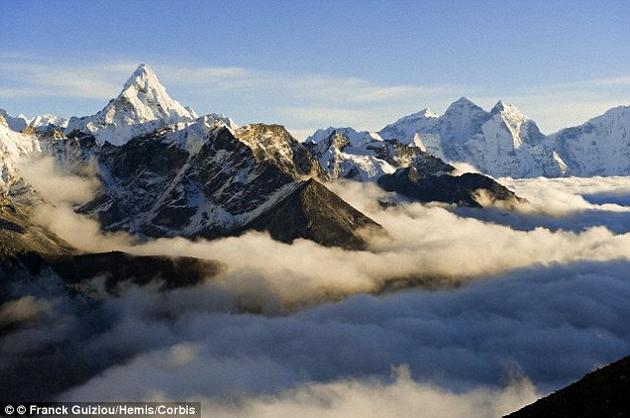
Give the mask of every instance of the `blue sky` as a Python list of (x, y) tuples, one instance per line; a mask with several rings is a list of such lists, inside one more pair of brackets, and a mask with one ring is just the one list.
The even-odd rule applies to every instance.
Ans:
[(33, 1), (3, 0), (0, 15), (0, 106), (15, 114), (57, 113), (66, 116), (97, 112), (119, 89), (138, 63), (145, 62), (154, 69), (173, 97), (201, 113), (220, 112), (233, 117), (238, 123), (265, 121), (285, 124), (300, 136), (317, 127), (350, 125), (363, 129), (377, 129), (401, 116), (428, 107), (439, 113), (462, 95), (488, 108), (499, 99), (515, 104), (547, 132), (581, 122), (613, 106), (630, 103), (630, 1), (441, 1), (437, 2), (395, 1), (133, 1)]

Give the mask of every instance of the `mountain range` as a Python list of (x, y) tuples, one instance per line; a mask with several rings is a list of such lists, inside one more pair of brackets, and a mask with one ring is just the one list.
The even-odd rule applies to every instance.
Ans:
[[(429, 154), (449, 162), (464, 162), (473, 166), (482, 173), (496, 177), (512, 177), (516, 178), (537, 177), (630, 175), (630, 106), (619, 106), (576, 127), (564, 129), (550, 135), (543, 135), (535, 122), (524, 115), (514, 106), (500, 101), (488, 112), (466, 98), (462, 97), (450, 105), (442, 116), (427, 109), (405, 116), (376, 132), (360, 132), (350, 128), (337, 129), (353, 140), (352, 145), (374, 141), (396, 140), (403, 144), (412, 145)], [(366, 164), (364, 159), (355, 163), (365, 172), (377, 175), (388, 168), (373, 164)], [(319, 143), (336, 128), (316, 130), (305, 142)]]
[[(171, 98), (150, 68), (143, 63), (133, 72), (120, 93), (95, 115), (65, 119), (49, 115), (29, 119), (23, 116), (13, 117), (4, 112), (0, 116), (0, 146), (2, 150), (2, 192), (7, 204), (19, 205), (25, 220), (32, 206), (45, 200), (21, 175), (18, 160), (34, 155), (52, 155), (58, 166), (77, 175), (96, 175), (100, 186), (91, 200), (75, 208), (77, 212), (98, 220), (104, 231), (125, 231), (140, 240), (178, 236), (212, 239), (253, 230), (268, 231), (273, 238), (288, 242), (298, 238), (312, 239), (321, 244), (354, 249), (367, 248), (366, 234), (383, 233), (381, 226), (328, 189), (325, 184), (344, 178), (361, 181), (377, 181), (386, 190), (407, 200), (423, 202), (436, 201), (455, 205), (480, 206), (478, 196), (482, 192), (496, 200), (518, 203), (519, 198), (491, 178), (483, 175), (460, 175), (454, 167), (407, 140), (344, 129), (322, 130), (305, 142), (297, 141), (283, 126), (266, 124), (237, 125), (230, 118), (220, 114), (199, 115)], [(23, 219), (21, 230), (32, 229), (32, 225)], [(56, 239), (42, 232), (50, 243)]]

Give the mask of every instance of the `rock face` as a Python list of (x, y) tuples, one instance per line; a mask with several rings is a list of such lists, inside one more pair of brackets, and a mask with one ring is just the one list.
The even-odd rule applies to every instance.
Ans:
[(424, 145), (417, 133), (427, 131), (434, 127), (438, 120), (439, 115), (426, 108), (418, 112), (405, 116), (393, 123), (388, 125), (377, 134), (384, 139), (395, 139), (407, 144), (415, 145), (423, 149)]
[(627, 357), (586, 375), (578, 381), (507, 416), (513, 418), (545, 417), (554, 418), (574, 417), (595, 418), (614, 418), (630, 416), (630, 361), (630, 357)]
[[(465, 206), (480, 207), (482, 199), (484, 204), (500, 203), (506, 208), (520, 201), (513, 193), (491, 178), (480, 174), (466, 174), (456, 177), (454, 167), (422, 150), (419, 146), (394, 139), (385, 140), (345, 128), (337, 130), (331, 129), (328, 137), (323, 136), (321, 132), (307, 140), (307, 144), (331, 179), (344, 178), (362, 181), (375, 181), (386, 191), (395, 192), (419, 202), (440, 202)], [(397, 135), (408, 131), (409, 124), (400, 129), (391, 126), (384, 135)], [(426, 110), (410, 119), (408, 123), (422, 119), (423, 124), (428, 125)], [(428, 119), (436, 119), (432, 116)]]
[(381, 227), (371, 219), (352, 207), (342, 199), (315, 180), (311, 179), (300, 183), (292, 193), (277, 202), (270, 208), (244, 226), (243, 231), (252, 229), (268, 231), (273, 238), (285, 242), (291, 242), (298, 238), (306, 238), (325, 245), (342, 247), (348, 249), (364, 249), (368, 246), (365, 237), (367, 233), (384, 233)]
[(517, 197), (514, 193), (491, 178), (477, 173), (466, 173), (459, 176), (441, 175), (443, 176), (424, 175), (414, 167), (400, 168), (393, 174), (383, 175), (377, 182), (384, 190), (398, 193), (415, 201), (424, 203), (429, 202), (440, 202), (470, 207), (482, 207), (488, 204), (514, 205), (525, 200)]
[[(322, 167), (327, 173), (330, 179), (344, 178), (362, 181), (373, 181), (383, 175), (392, 173), (398, 168), (412, 166), (427, 174), (440, 174), (452, 172), (454, 168), (441, 160), (424, 152), (421, 148), (409, 145), (395, 139), (385, 140), (378, 136), (357, 132), (349, 128), (336, 129), (330, 128), (325, 131), (319, 131), (305, 141), (306, 145), (316, 157)], [(323, 136), (326, 132), (329, 136)]]

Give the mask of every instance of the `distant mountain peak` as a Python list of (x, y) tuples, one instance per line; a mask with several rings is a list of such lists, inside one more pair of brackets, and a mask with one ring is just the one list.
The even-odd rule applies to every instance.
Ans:
[(499, 99), (495, 105), (491, 110), (491, 113), (494, 113), (499, 112), (505, 110), (506, 106), (506, 104), (502, 101), (504, 100)]
[(483, 111), (483, 109), (479, 106), (467, 98), (462, 96), (448, 107), (444, 115), (455, 113), (461, 113), (461, 109), (473, 109), (476, 111)]
[(102, 110), (92, 116), (71, 119), (66, 130), (69, 133), (77, 130), (89, 133), (95, 136), (99, 143), (108, 142), (114, 145), (122, 145), (135, 136), (149, 132), (157, 128), (180, 122), (191, 122), (199, 116), (189, 107), (185, 107), (169, 96), (166, 90), (150, 67), (145, 64), (140, 64), (125, 83), (122, 90), (118, 96), (110, 101)]
[(135, 111), (138, 122), (148, 121), (163, 118), (185, 118), (194, 119), (198, 117), (194, 111), (188, 107), (184, 107), (178, 102), (170, 97), (154, 72), (145, 64), (140, 64), (125, 83), (121, 92), (113, 103), (124, 109), (115, 109), (118, 111), (125, 111), (124, 106), (128, 103), (123, 99), (128, 99), (129, 103)]
[(151, 81), (155, 83), (160, 84), (155, 74), (146, 64), (142, 63), (136, 69), (131, 75), (126, 82), (123, 87), (123, 91), (126, 90), (135, 85), (140, 85)]
[(526, 118), (520, 110), (514, 105), (506, 103), (501, 100), (499, 100), (491, 110), (490, 113), (494, 115), (494, 114), (503, 113), (509, 114), (515, 116), (520, 116), (524, 119)]

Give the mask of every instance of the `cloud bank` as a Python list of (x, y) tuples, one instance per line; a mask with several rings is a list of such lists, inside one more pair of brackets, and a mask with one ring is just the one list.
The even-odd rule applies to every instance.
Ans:
[[(576, 179), (552, 182), (538, 179), (508, 182), (532, 202), (525, 213), (510, 213), (495, 211), (459, 211), (435, 205), (406, 204), (397, 208), (383, 209), (377, 201), (386, 193), (373, 184), (350, 182), (333, 183), (328, 186), (351, 204), (384, 226), (387, 234), (370, 237), (370, 251), (349, 251), (321, 246), (309, 240), (296, 240), (290, 245), (272, 240), (267, 234), (257, 232), (211, 241), (176, 238), (137, 243), (124, 233), (102, 234), (96, 221), (74, 213), (70, 204), (58, 193), (55, 206), (46, 205), (37, 212), (37, 219), (70, 243), (89, 252), (119, 250), (145, 255), (191, 256), (219, 261), (227, 265), (227, 271), (213, 280), (213, 284), (236, 294), (248, 305), (271, 312), (336, 299), (358, 292), (375, 292), (415, 284), (428, 287), (457, 286), (468, 281), (534, 265), (547, 266), (585, 261), (630, 260), (630, 224), (618, 224), (617, 214), (630, 215), (629, 207), (616, 204), (591, 204), (581, 194), (600, 192), (623, 194), (630, 189), (630, 178), (618, 178), (597, 183)], [(44, 196), (53, 195), (59, 182), (69, 182), (72, 178), (47, 163), (37, 162), (36, 169), (25, 170), (27, 180), (40, 186)], [(573, 216), (587, 216), (595, 210), (597, 222), (575, 231), (570, 228), (542, 228), (545, 222), (573, 223)], [(76, 191), (87, 189), (88, 180), (78, 177)], [(457, 213), (485, 216), (485, 220), (461, 216)], [(519, 222), (532, 228), (512, 228)], [(607, 221), (617, 227), (611, 231), (606, 225)]]

